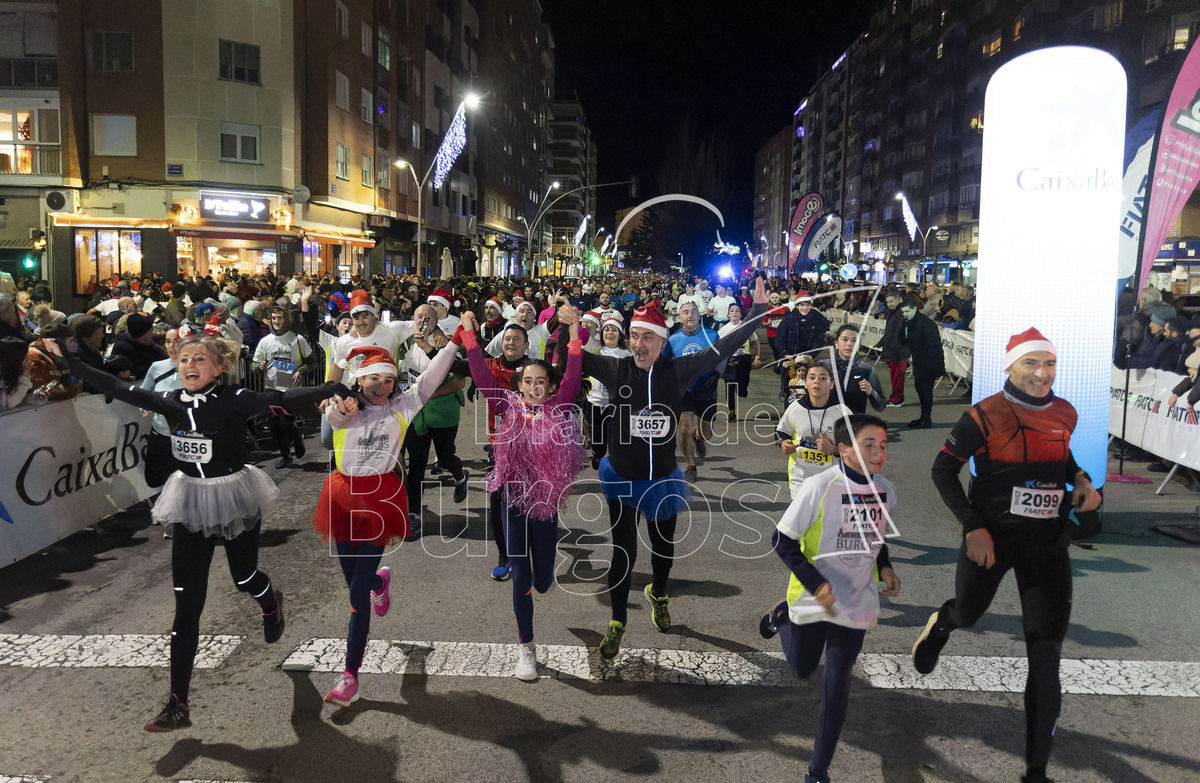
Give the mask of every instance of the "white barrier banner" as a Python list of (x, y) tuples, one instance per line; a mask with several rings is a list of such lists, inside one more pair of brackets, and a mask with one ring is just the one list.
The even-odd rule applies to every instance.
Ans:
[[(1186, 394), (1181, 396), (1174, 407), (1167, 405), (1173, 389), (1184, 377), (1160, 370), (1132, 370), (1129, 375), (1128, 410), (1124, 440), (1157, 456), (1200, 471), (1200, 423), (1195, 412), (1186, 406)], [(1123, 405), (1125, 394), (1125, 371), (1113, 367), (1111, 371), (1111, 391), (1109, 413), (1109, 433), (1121, 438)]]
[[(973, 376), (975, 334), (967, 330), (945, 329), (938, 325), (947, 373), (970, 381)], [(831, 310), (824, 313), (830, 322), (830, 338), (844, 324), (850, 324), (860, 328), (860, 345), (863, 350), (874, 350), (881, 343), (887, 319), (868, 317), (864, 326), (862, 313), (850, 313), (840, 310)]]
[(971, 381), (973, 374), (972, 370), (974, 357), (975, 333), (970, 331), (945, 329), (939, 327), (941, 333), (946, 371), (950, 374)]
[(150, 431), (151, 418), (143, 418), (138, 409), (119, 401), (106, 405), (102, 395), (84, 395), (73, 400), (36, 407), (19, 408), (0, 417), (0, 425), (5, 433), (3, 453), (0, 457), (0, 566), (8, 565), (154, 494), (144, 479), (146, 436)]

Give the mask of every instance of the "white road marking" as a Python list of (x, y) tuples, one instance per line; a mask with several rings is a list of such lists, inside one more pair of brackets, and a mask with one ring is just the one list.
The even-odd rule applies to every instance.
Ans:
[[(798, 686), (803, 683), (790, 672), (782, 653), (666, 650), (626, 648), (613, 663), (604, 662), (594, 648), (564, 645), (537, 645), (540, 673), (551, 678), (708, 685)], [(518, 645), (469, 642), (426, 642), (369, 640), (360, 672), (372, 674), (414, 674), (430, 676), (513, 677)], [(923, 677), (914, 671), (906, 654), (861, 654), (858, 664), (872, 687), (894, 689), (958, 690), (984, 692), (1024, 692), (1026, 659), (970, 656), (943, 656), (935, 673)], [(1200, 663), (1066, 659), (1060, 666), (1063, 693), (1077, 694), (1200, 697)], [(344, 668), (345, 639), (311, 639), (299, 646), (282, 664), (284, 670), (338, 672)]]
[[(602, 661), (596, 649), (575, 645), (537, 645), (541, 675), (549, 678), (701, 685), (799, 686), (803, 683), (791, 673), (782, 653), (625, 648), (613, 663)], [(0, 666), (39, 668), (166, 667), (169, 661), (169, 635), (64, 635), (0, 634)], [(942, 690), (1019, 693), (1024, 691), (1027, 663), (1023, 657), (943, 656), (933, 674), (921, 676), (912, 669), (908, 655), (865, 653), (859, 657), (860, 670), (872, 687), (887, 689)], [(362, 673), (409, 675), (512, 678), (519, 646), (513, 644), (375, 640), (368, 643), (361, 669)], [(1059, 669), (1064, 694), (1200, 697), (1200, 663), (1191, 662), (1064, 659)], [(346, 641), (339, 638), (312, 638), (300, 644), (282, 663), (283, 670), (337, 672), (343, 670)], [(201, 636), (195, 668), (212, 669), (221, 665), (243, 640), (238, 636)]]
[[(0, 634), (0, 665), (32, 668), (166, 667), (169, 663), (170, 635), (88, 635)], [(242, 641), (241, 637), (228, 635), (210, 636), (201, 635), (194, 668), (209, 669), (218, 667)]]

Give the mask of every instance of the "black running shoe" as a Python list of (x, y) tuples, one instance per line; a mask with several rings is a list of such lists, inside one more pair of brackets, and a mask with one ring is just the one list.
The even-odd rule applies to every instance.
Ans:
[(785, 600), (775, 607), (769, 612), (763, 615), (760, 621), (759, 630), (760, 636), (765, 639), (772, 639), (778, 632), (778, 624), (788, 616), (786, 614), (788, 606)]
[(285, 620), (282, 605), (283, 597), (281, 591), (275, 589), (274, 594), (277, 601), (277, 606), (275, 610), (269, 613), (263, 613), (263, 626), (264, 638), (267, 643), (273, 643), (278, 641), (282, 636), (285, 626)]
[(913, 665), (917, 672), (924, 675), (932, 672), (937, 666), (941, 651), (949, 639), (949, 632), (936, 628), (940, 614), (940, 609), (930, 617), (922, 633), (912, 648), (912, 659)]
[(462, 479), (455, 481), (453, 499), (454, 503), (460, 503), (466, 500), (468, 489), (469, 472), (464, 469)]
[(163, 733), (182, 728), (187, 728), (192, 726), (189, 707), (187, 703), (181, 703), (176, 696), (172, 694), (162, 711), (153, 719), (145, 724), (144, 730), (153, 733)]
[(702, 458), (706, 458), (707, 454), (707, 445), (705, 440), (703, 438), (696, 440), (696, 450), (698, 455)]

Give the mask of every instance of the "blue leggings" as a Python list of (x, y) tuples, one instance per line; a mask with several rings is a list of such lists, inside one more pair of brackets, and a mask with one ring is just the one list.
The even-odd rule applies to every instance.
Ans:
[(349, 588), (351, 608), (351, 613), (347, 641), (346, 670), (357, 675), (365, 651), (372, 609), (371, 591), (382, 588), (382, 578), (376, 574), (384, 549), (380, 546), (366, 543), (336, 541), (336, 549), (342, 570)]
[(533, 640), (533, 608), (532, 589), (544, 594), (553, 584), (558, 535), (557, 516), (551, 520), (541, 520), (531, 519), (520, 510), (505, 504), (503, 508), (504, 528), (513, 585), (513, 603), (520, 643), (527, 643)]
[(799, 678), (806, 678), (814, 672), (824, 650), (826, 661), (818, 723), (814, 739), (814, 749), (808, 772), (811, 776), (824, 783), (828, 780), (828, 768), (837, 745), (847, 712), (852, 668), (861, 650), (866, 630), (846, 627), (826, 622), (818, 622), (799, 625), (787, 620), (777, 624), (782, 647), (790, 667)]

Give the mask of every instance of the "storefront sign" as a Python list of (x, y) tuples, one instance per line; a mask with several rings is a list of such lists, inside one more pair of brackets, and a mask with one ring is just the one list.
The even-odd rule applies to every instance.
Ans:
[(206, 220), (230, 222), (267, 224), (272, 222), (270, 205), (268, 199), (249, 197), (240, 197), (228, 195), (214, 195), (204, 194), (201, 200), (201, 217)]
[(137, 409), (119, 401), (106, 406), (103, 395), (84, 395), (73, 400), (20, 409), (0, 416), (0, 425), (6, 433), (6, 463), (12, 467), (0, 479), (0, 566), (8, 565), (154, 494), (144, 481), (145, 442), (150, 420), (142, 417)]
[[(1030, 52), (1007, 63), (994, 74), (986, 90), (980, 207), (976, 360), (972, 400), (976, 402), (1000, 390), (1005, 379), (1003, 359), (1010, 336), (1035, 326), (1055, 346), (1058, 360), (1055, 392), (1078, 410), (1078, 424), (1071, 439), (1072, 453), (1099, 488), (1106, 473), (1113, 294), (1117, 265), (1127, 78), (1117, 59), (1102, 50), (1082, 47), (1051, 47)], [(1071, 280), (1073, 307), (1062, 308), (1061, 293), (1046, 280)]]

